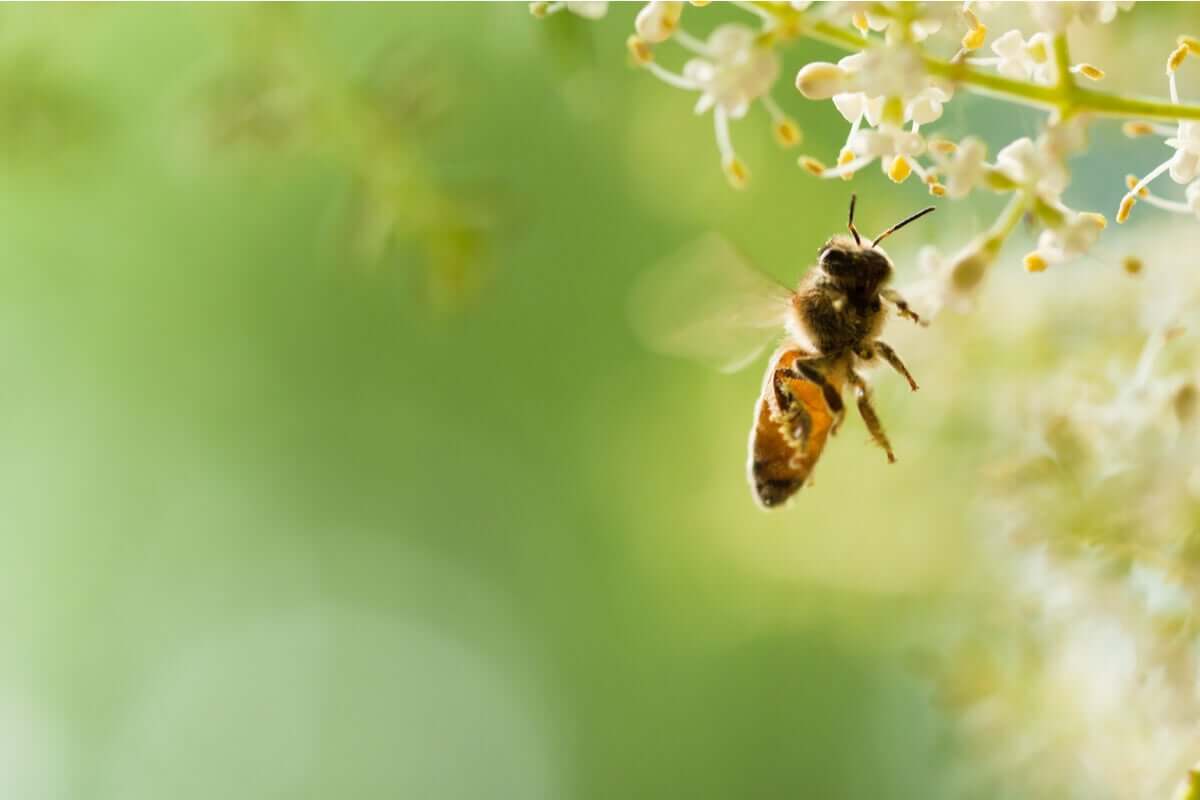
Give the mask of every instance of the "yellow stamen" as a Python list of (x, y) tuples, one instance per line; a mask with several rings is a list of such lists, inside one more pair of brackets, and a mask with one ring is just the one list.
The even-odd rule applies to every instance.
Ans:
[(782, 147), (787, 148), (793, 147), (797, 145), (801, 142), (803, 137), (800, 129), (794, 121), (789, 118), (781, 118), (774, 124), (774, 132), (777, 143)]
[(964, 50), (973, 51), (982, 47), (986, 39), (987, 29), (985, 25), (979, 24), (962, 37), (961, 46)]
[(549, 3), (547, 2), (531, 2), (529, 5), (529, 10), (532, 16), (536, 18), (544, 18), (547, 14)]
[(1116, 216), (1117, 223), (1123, 223), (1127, 220), (1137, 199), (1132, 195), (1126, 195), (1122, 200)]
[(731, 186), (736, 189), (742, 189), (746, 187), (750, 177), (748, 169), (742, 161), (735, 156), (724, 160), (722, 166), (728, 180)]
[(1044, 63), (1048, 60), (1049, 56), (1043, 41), (1040, 40), (1035, 43), (1027, 47), (1026, 51), (1034, 62), (1040, 64)]
[[(1128, 190), (1131, 191), (1136, 187), (1140, 180), (1137, 176), (1129, 174), (1125, 178), (1125, 182)], [(1149, 195), (1148, 187), (1142, 187), (1138, 193), (1138, 197), (1144, 198)]]
[(945, 186), (935, 180), (928, 182), (929, 187), (929, 191), (932, 196), (941, 197), (946, 194), (946, 190)]
[(930, 139), (927, 145), (930, 150), (944, 154), (952, 154), (958, 150), (957, 144), (952, 141), (940, 138)]
[(1094, 225), (1100, 230), (1106, 229), (1108, 224), (1106, 217), (1100, 213), (1094, 212), (1083, 212), (1079, 214), (1079, 219), (1088, 221)]
[(1122, 266), (1125, 272), (1131, 275), (1137, 275), (1143, 270), (1144, 264), (1142, 260), (1136, 256), (1132, 255), (1127, 255), (1122, 260)]
[(906, 156), (900, 155), (895, 157), (891, 164), (886, 171), (888, 176), (894, 183), (900, 183), (907, 179), (912, 172), (912, 168)]
[(1154, 128), (1150, 123), (1138, 120), (1132, 120), (1122, 124), (1122, 131), (1127, 137), (1134, 138), (1149, 135), (1154, 133)]
[(904, 103), (902, 98), (898, 96), (890, 96), (886, 98), (882, 112), (882, 117), (883, 121), (898, 125), (902, 124), (904, 116)]
[(819, 177), (822, 176), (826, 169), (825, 165), (818, 160), (810, 156), (802, 155), (798, 159), (798, 164), (803, 168), (812, 174)]
[(1093, 81), (1101, 81), (1105, 76), (1105, 72), (1101, 69), (1093, 65), (1086, 63), (1081, 63), (1072, 67), (1072, 71), (1078, 74), (1081, 74)]
[(869, 30), (869, 24), (865, 12), (860, 12), (855, 13), (852, 17), (852, 23), (857, 30), (863, 35), (867, 34)]
[[(837, 163), (839, 167), (844, 166), (855, 160), (855, 152), (847, 147), (842, 149), (838, 156)], [(843, 181), (851, 181), (854, 175), (854, 171), (848, 171), (841, 176)]]
[(1039, 273), (1044, 271), (1048, 268), (1049, 264), (1043, 256), (1036, 251), (1028, 253), (1024, 258), (1023, 263), (1025, 270), (1031, 273)]
[(1173, 72), (1177, 71), (1189, 53), (1189, 48), (1187, 44), (1182, 44), (1170, 54), (1167, 63), (1167, 72)]
[(626, 41), (627, 48), (634, 62), (641, 66), (651, 62), (654, 58), (653, 49), (648, 43), (635, 34), (631, 34)]
[(1195, 37), (1186, 35), (1180, 35), (1177, 39), (1177, 44), (1181, 46), (1187, 47), (1191, 54), (1200, 56), (1200, 40)]

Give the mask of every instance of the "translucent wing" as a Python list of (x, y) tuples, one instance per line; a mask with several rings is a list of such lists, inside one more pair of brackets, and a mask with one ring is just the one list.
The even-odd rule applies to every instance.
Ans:
[(691, 359), (731, 373), (751, 363), (781, 334), (793, 292), (754, 268), (733, 246), (716, 234), (708, 234), (647, 270), (637, 281), (630, 297), (630, 315), (633, 328), (647, 346), (657, 352)]

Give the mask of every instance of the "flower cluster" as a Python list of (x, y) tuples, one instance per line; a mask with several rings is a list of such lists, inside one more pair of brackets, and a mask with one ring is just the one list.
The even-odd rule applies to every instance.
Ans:
[[(1175, 128), (1141, 121), (1131, 122), (1124, 127), (1129, 136), (1156, 135), (1164, 136), (1164, 143), (1173, 150), (1173, 154), (1140, 179), (1130, 176), (1127, 180), (1128, 191), (1122, 199), (1117, 214), (1117, 222), (1125, 222), (1137, 200), (1144, 200), (1149, 204), (1172, 212), (1192, 215), (1200, 220), (1200, 120), (1180, 120)], [(1200, 40), (1190, 36), (1180, 36), (1176, 48), (1167, 59), (1166, 70), (1171, 104), (1180, 105), (1180, 99), (1176, 74), (1189, 55), (1200, 56)], [(1185, 185), (1185, 202), (1174, 201), (1157, 196), (1149, 191), (1149, 184), (1166, 172), (1175, 183)]]
[[(1200, 632), (1195, 612), (1200, 605), (1200, 398), (1196, 335), (1181, 325), (1200, 312), (1200, 282), (1194, 272), (1141, 274), (1137, 289), (1119, 297), (1097, 293), (1088, 299), (1108, 315), (1069, 348), (1077, 370), (1045, 375), (996, 398), (995, 441), (1004, 443), (989, 476), (989, 498), (981, 512), (984, 556), (993, 580), (992, 593), (981, 593), (977, 575), (965, 594), (983, 601), (950, 626), (952, 646), (941, 640), (929, 671), (940, 706), (951, 712), (956, 728), (987, 767), (986, 781), (1021, 789), (1016, 795), (1101, 798), (1164, 797), (1195, 798), (1200, 780)], [(1063, 341), (1063, 305), (1052, 299), (1018, 336), (1011, 327), (993, 332), (1018, 349), (1052, 338)], [(1150, 265), (1170, 264), (1171, 242), (1138, 242)], [(1139, 355), (1116, 359), (1129, 327), (1140, 326), (1146, 339)], [(1098, 381), (1095, 366), (1108, 363), (1107, 377)]]
[[(1174, 151), (1169, 159), (1141, 179), (1131, 178), (1116, 219), (1123, 222), (1138, 199), (1167, 210), (1200, 216), (1200, 106), (1180, 103), (1175, 74), (1188, 56), (1200, 53), (1200, 40), (1182, 35), (1167, 64), (1170, 102), (1148, 101), (1080, 86), (1105, 79), (1102, 67), (1071, 61), (1067, 43), (1067, 26), (1112, 24), (1133, 2), (1052, 2), (1024, 4), (1028, 29), (1006, 25), (995, 35), (981, 18), (994, 14), (998, 25), (1014, 15), (987, 3), (843, 2), (735, 2), (747, 21), (720, 25), (704, 38), (687, 32), (695, 12), (684, 3), (655, 0), (639, 7), (626, 45), (634, 63), (671, 87), (696, 94), (695, 113), (712, 115), (719, 162), (734, 188), (746, 187), (751, 172), (735, 150), (729, 122), (744, 118), (755, 104), (767, 110), (779, 143), (787, 148), (801, 143), (801, 130), (772, 97), (781, 76), (780, 50), (793, 40), (807, 37), (851, 52), (838, 61), (806, 63), (795, 75), (794, 86), (807, 100), (830, 101), (849, 129), (834, 163), (806, 154), (798, 157), (800, 167), (820, 178), (849, 180), (875, 162), (891, 181), (923, 180), (933, 196), (959, 200), (979, 190), (1011, 196), (998, 222), (972, 240), (953, 258), (928, 257), (930, 308), (960, 305), (980, 283), (1019, 218), (1036, 225), (1037, 246), (1022, 259), (1027, 271), (1038, 272), (1089, 253), (1106, 227), (1106, 218), (1093, 209), (1068, 208), (1062, 196), (1070, 181), (1067, 157), (1086, 148), (1087, 126), (1098, 115), (1127, 117), (1130, 135), (1159, 134)], [(947, 105), (967, 92), (981, 92), (1001, 100), (1048, 111), (1041, 134), (1012, 141), (991, 159), (978, 136), (949, 139), (935, 132)], [(605, 3), (532, 3), (535, 16), (564, 10), (592, 17), (606, 13)], [(1151, 194), (1148, 183), (1165, 172), (1185, 186), (1183, 202)], [(682, 65), (674, 70), (660, 63), (660, 47), (669, 44), (685, 52)]]

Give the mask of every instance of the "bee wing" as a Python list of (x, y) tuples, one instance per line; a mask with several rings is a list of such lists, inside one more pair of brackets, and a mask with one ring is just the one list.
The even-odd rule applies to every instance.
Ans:
[(781, 332), (793, 292), (753, 267), (731, 244), (717, 234), (708, 234), (647, 270), (634, 285), (629, 304), (631, 324), (647, 347), (659, 353), (691, 359), (731, 373), (753, 362)]

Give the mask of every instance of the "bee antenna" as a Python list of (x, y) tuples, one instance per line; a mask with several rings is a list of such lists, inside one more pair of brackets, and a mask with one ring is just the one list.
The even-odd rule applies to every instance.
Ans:
[(857, 196), (853, 192), (850, 199), (848, 227), (857, 245), (861, 246), (861, 240), (860, 235), (854, 224), (854, 216)]
[(883, 232), (871, 242), (871, 244), (874, 248), (878, 243), (891, 234), (912, 222), (936, 210), (934, 206), (929, 206), (915, 213), (893, 225)]

